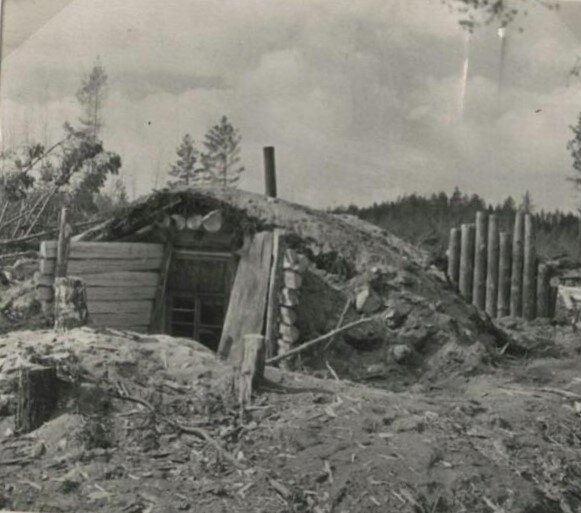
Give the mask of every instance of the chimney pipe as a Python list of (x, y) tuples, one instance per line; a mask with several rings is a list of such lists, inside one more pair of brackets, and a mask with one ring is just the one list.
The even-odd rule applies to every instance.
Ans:
[(265, 192), (266, 196), (274, 198), (278, 197), (277, 196), (276, 176), (275, 159), (275, 148), (271, 146), (263, 147), (264, 158), (265, 180)]

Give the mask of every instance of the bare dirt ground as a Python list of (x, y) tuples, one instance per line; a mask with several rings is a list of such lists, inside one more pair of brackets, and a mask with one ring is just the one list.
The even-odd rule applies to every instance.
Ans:
[[(242, 417), (235, 402), (228, 399), (227, 367), (206, 350), (191, 341), (85, 328), (57, 336), (50, 331), (14, 332), (0, 338), (0, 508), (31, 511), (218, 512), (474, 512), (565, 513), (581, 511), (581, 345), (576, 334), (566, 328), (508, 322), (508, 326), (519, 347), (517, 356), (501, 349), (494, 364), (416, 381), (400, 393), (380, 389), (387, 381), (371, 386), (333, 379), (330, 369), (326, 379), (268, 368), (268, 382)], [(29, 436), (14, 436), (11, 401), (16, 388), (16, 369), (23, 364), (56, 364), (65, 382), (61, 412)], [(219, 444), (220, 450), (194, 432), (200, 428)]]

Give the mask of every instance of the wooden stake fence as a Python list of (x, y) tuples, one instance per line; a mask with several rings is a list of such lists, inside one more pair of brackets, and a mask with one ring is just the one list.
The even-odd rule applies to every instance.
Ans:
[(452, 285), (464, 298), (486, 312), (492, 317), (504, 317), (508, 315), (525, 318), (530, 321), (536, 317), (550, 317), (552, 313), (553, 290), (550, 286), (551, 269), (545, 264), (538, 264), (535, 249), (535, 231), (533, 215), (516, 212), (513, 235), (503, 231), (499, 232), (499, 220), (495, 214), (488, 215), (484, 212), (477, 212), (475, 224), (463, 223), (460, 229), (451, 228), (448, 249), (448, 277)]

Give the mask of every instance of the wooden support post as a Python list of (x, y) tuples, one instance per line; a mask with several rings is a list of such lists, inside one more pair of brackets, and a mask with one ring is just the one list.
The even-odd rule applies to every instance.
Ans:
[(531, 214), (526, 214), (525, 218), (524, 241), (523, 276), (523, 317), (528, 320), (535, 319), (536, 301), (536, 288), (535, 275), (537, 263), (536, 259), (535, 240), (535, 233), (534, 220)]
[(275, 229), (273, 233), (273, 249), (267, 302), (265, 348), (267, 358), (271, 358), (277, 354), (277, 344), (280, 320), (280, 314), (279, 299), (283, 284), (283, 263), (286, 246), (283, 231), (279, 229)]
[(156, 291), (153, 305), (151, 311), (151, 315), (149, 325), (149, 333), (163, 333), (165, 330), (165, 315), (166, 311), (165, 304), (165, 298), (170, 269), (173, 256), (173, 239), (170, 237), (166, 242), (164, 248), (164, 252)]
[(86, 325), (88, 321), (87, 297), (85, 284), (82, 279), (73, 277), (60, 277), (55, 279), (54, 288), (55, 318), (54, 329), (58, 331), (63, 331)]
[(62, 207), (59, 220), (59, 230), (57, 248), (57, 252), (55, 272), (55, 277), (65, 277), (67, 273), (68, 256), (70, 247), (70, 238), (73, 231), (67, 221), (68, 213), (67, 207)]
[(277, 198), (276, 170), (275, 165), (275, 151), (274, 147), (270, 146), (263, 148), (264, 159), (265, 179), (265, 193), (267, 197)]
[(39, 427), (51, 417), (57, 405), (59, 389), (56, 368), (38, 367), (20, 369), (16, 414), (15, 417), (15, 432), (22, 434), (32, 431)]
[(242, 412), (244, 411), (245, 407), (251, 403), (252, 392), (264, 377), (265, 361), (265, 341), (263, 335), (252, 334), (243, 336), (243, 344), (242, 358), (237, 383), (239, 404)]
[(513, 237), (512, 254), (511, 291), (510, 302), (510, 315), (513, 317), (520, 317), (522, 314), (522, 291), (523, 269), (523, 253), (524, 249), (523, 245), (524, 231), (524, 215), (522, 211), (517, 211), (515, 218)]
[(472, 303), (482, 310), (485, 308), (486, 281), (486, 267), (487, 245), (487, 214), (484, 212), (477, 212), (476, 217), (475, 246), (474, 269), (473, 291), (472, 298)]
[(545, 318), (549, 317), (550, 286), (551, 270), (548, 265), (540, 263), (538, 267), (536, 291), (536, 317)]
[(474, 263), (475, 228), (473, 224), (462, 224), (461, 231), (461, 245), (460, 266), (459, 289), (461, 294), (467, 302), (472, 302), (473, 275)]
[(499, 242), (497, 216), (493, 214), (489, 216), (488, 229), (488, 241), (487, 264), (486, 287), (486, 312), (494, 319), (497, 315), (497, 308), (499, 276)]
[(455, 289), (458, 289), (460, 266), (461, 233), (459, 228), (452, 228), (450, 231), (450, 236), (448, 250), (448, 277)]
[(510, 309), (511, 270), (511, 243), (510, 234), (506, 232), (500, 232), (499, 237), (499, 259), (498, 284), (497, 317), (504, 317), (509, 315)]

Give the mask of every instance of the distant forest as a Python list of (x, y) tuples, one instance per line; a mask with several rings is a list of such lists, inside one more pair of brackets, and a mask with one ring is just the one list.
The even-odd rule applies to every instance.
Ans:
[(503, 203), (496, 205), (488, 204), (476, 194), (468, 195), (456, 188), (451, 195), (442, 192), (428, 196), (413, 194), (403, 196), (392, 202), (375, 203), (369, 207), (361, 208), (353, 205), (334, 209), (336, 213), (351, 214), (375, 224), (397, 236), (431, 252), (434, 258), (443, 256), (447, 248), (450, 229), (475, 220), (476, 212), (484, 210), (490, 213), (496, 213), (499, 220), (499, 229), (512, 232), (516, 210), (521, 209), (534, 215), (537, 232), (536, 244), (539, 256), (545, 259), (565, 259), (575, 261), (581, 261), (580, 248), (579, 219), (577, 215), (558, 211), (548, 212), (536, 209), (528, 191), (519, 202), (509, 196)]

